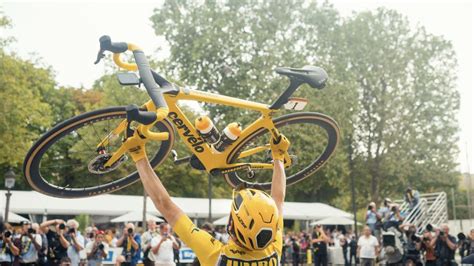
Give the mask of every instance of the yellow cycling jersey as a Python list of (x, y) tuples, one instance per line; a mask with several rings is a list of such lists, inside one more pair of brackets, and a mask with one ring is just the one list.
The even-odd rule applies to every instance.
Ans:
[(249, 250), (239, 246), (231, 239), (226, 245), (215, 239), (207, 232), (196, 227), (188, 217), (183, 214), (174, 225), (173, 229), (184, 243), (194, 251), (201, 265), (210, 266), (218, 265), (219, 266), (234, 266), (232, 265), (253, 266), (270, 265), (275, 266), (279, 265), (279, 261), (281, 256), (282, 246), (282, 237), (283, 217), (279, 218), (277, 233), (274, 242), (269, 245), (266, 249), (260, 250)]

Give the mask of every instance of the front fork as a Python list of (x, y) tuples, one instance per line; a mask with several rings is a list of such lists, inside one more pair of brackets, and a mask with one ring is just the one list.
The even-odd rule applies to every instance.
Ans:
[[(150, 131), (153, 127), (159, 120), (158, 118), (153, 122), (147, 125), (142, 124), (138, 125), (136, 129), (131, 129), (130, 125), (134, 120), (130, 119), (131, 113), (137, 110), (127, 108), (127, 119), (125, 119), (100, 142), (97, 146), (97, 152), (101, 154), (105, 153), (105, 147), (110, 144), (111, 139), (117, 139), (121, 134), (125, 133), (122, 141), (124, 142), (130, 137), (137, 131), (141, 133), (145, 137), (151, 140), (160, 141), (169, 139), (169, 132), (161, 132), (159, 133)], [(122, 157), (127, 151), (127, 149), (123, 143), (117, 150), (118, 151), (113, 152), (111, 157), (104, 165), (104, 167), (110, 167)], [(148, 110), (153, 106), (148, 106), (148, 103), (142, 106)]]

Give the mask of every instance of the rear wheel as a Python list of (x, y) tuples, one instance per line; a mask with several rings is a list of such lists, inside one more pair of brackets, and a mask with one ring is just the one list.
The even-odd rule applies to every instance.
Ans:
[[(291, 144), (289, 151), (292, 161), (292, 165), (285, 170), (287, 177), (287, 186), (294, 184), (310, 176), (320, 169), (327, 161), (336, 149), (339, 138), (339, 129), (337, 124), (331, 117), (317, 113), (294, 113), (275, 118), (273, 121), (276, 128), (290, 140)], [(230, 154), (228, 158), (228, 163), (267, 163), (271, 162), (271, 156), (270, 152), (260, 152), (245, 158), (239, 159), (239, 156), (243, 151), (268, 144), (271, 136), (267, 129), (261, 128), (250, 135), (240, 143)], [(272, 169), (253, 169), (250, 173), (246, 170), (240, 170), (224, 174), (225, 179), (233, 188), (243, 184), (248, 187), (258, 188), (264, 190), (270, 190), (273, 171)]]
[[(82, 114), (67, 120), (57, 125), (41, 137), (28, 152), (23, 165), (24, 174), (28, 183), (36, 190), (42, 193), (56, 197), (71, 198), (86, 197), (116, 191), (136, 182), (139, 178), (133, 161), (125, 155), (109, 169), (101, 169), (99, 165), (106, 160), (110, 153), (118, 149), (122, 143), (123, 136), (115, 136), (116, 140), (111, 140), (109, 145), (105, 147), (104, 154), (99, 154), (96, 145), (112, 131), (126, 116), (125, 107), (111, 107)], [(153, 130), (159, 132), (169, 132), (170, 138), (162, 142), (154, 142), (150, 141), (147, 145), (147, 153), (151, 166), (155, 167), (162, 163), (171, 150), (174, 142), (174, 129), (167, 119), (156, 124)]]

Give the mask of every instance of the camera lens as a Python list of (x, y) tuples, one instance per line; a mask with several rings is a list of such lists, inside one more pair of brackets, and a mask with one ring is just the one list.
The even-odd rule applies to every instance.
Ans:
[(35, 232), (35, 230), (33, 228), (29, 228), (28, 230), (28, 234), (34, 234)]
[(6, 231), (5, 233), (4, 231), (4, 236), (7, 238), (11, 237), (12, 233), (10, 231)]
[(98, 248), (99, 246), (99, 249), (103, 250), (104, 249), (104, 245), (102, 243), (100, 244), (99, 244)]
[(65, 224), (60, 224), (59, 227), (59, 229), (64, 230), (65, 228)]
[(133, 233), (133, 229), (132, 228), (128, 228), (127, 232), (129, 233), (127, 234), (132, 234)]

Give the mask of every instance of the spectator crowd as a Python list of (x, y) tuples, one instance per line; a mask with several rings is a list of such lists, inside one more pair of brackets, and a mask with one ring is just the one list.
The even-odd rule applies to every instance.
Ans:
[(416, 215), (418, 205), (420, 198), (418, 191), (408, 188), (404, 197), (407, 207), (405, 212), (401, 213), (399, 205), (394, 203), (388, 198), (384, 199), (381, 208), (377, 209), (374, 202), (368, 204), (365, 216), (365, 225), (358, 239), (352, 230), (339, 226), (329, 226), (315, 225), (312, 231), (286, 232), (284, 239), (284, 255), (281, 263), (296, 265), (304, 264), (327, 265), (329, 257), (337, 261), (342, 261), (343, 266), (356, 264), (366, 266), (379, 264), (386, 265), (426, 265), (445, 266), (458, 265), (455, 260), (456, 251), (462, 259), (474, 253), (474, 227), (467, 236), (461, 232), (455, 237), (450, 232), (448, 224), (442, 224), (438, 226), (427, 224), (423, 229), (405, 221), (406, 214)]
[(135, 266), (140, 261), (146, 266), (152, 265), (161, 266), (176, 265), (179, 261), (178, 251), (181, 246), (181, 241), (171, 233), (169, 225), (163, 222), (158, 226), (151, 220), (147, 222), (147, 230), (141, 234), (136, 231), (134, 224), (127, 223), (119, 234), (115, 228), (106, 231), (100, 230), (95, 227), (87, 227), (83, 233), (79, 230), (79, 224), (74, 218), (66, 222), (60, 219), (46, 221), (40, 224), (25, 221), (15, 228), (7, 223), (1, 224), (0, 245), (0, 265), (34, 265), (49, 266), (61, 265), (76, 266), (80, 265), (97, 266), (102, 265), (109, 254), (109, 249), (117, 247), (122, 248), (122, 252), (116, 259), (116, 265)]
[[(467, 236), (461, 233), (456, 237), (451, 234), (447, 223), (437, 226), (429, 224), (423, 228), (418, 228), (413, 224), (405, 222), (405, 214), (400, 212), (399, 206), (386, 197), (378, 210), (374, 202), (368, 204), (365, 216), (365, 224), (360, 236), (356, 236), (353, 231), (342, 226), (324, 226), (317, 223), (311, 230), (287, 231), (284, 234), (281, 264), (304, 265), (302, 264), (328, 265), (331, 259), (334, 266), (334, 258), (343, 265), (375, 265), (379, 263), (386, 265), (456, 265), (454, 261), (456, 252), (462, 257), (474, 254), (474, 227)], [(102, 265), (105, 259), (109, 257), (109, 248), (122, 248), (115, 261), (116, 265), (134, 266), (141, 262), (145, 266), (165, 266), (179, 264), (179, 250), (183, 244), (166, 223), (156, 224), (154, 220), (147, 221), (146, 230), (141, 234), (131, 222), (118, 229), (100, 230), (94, 226), (85, 228), (82, 233), (79, 229), (79, 223), (73, 219), (67, 221), (56, 219), (37, 224), (25, 221), (15, 228), (9, 224), (0, 224), (0, 266), (11, 265), (67, 265), (76, 266), (80, 265), (97, 266)], [(223, 243), (227, 243), (229, 237), (224, 226), (215, 231), (211, 224), (205, 223), (201, 228)], [(405, 197), (409, 212), (415, 212), (419, 199), (419, 192), (408, 188)], [(200, 265), (196, 259), (192, 265)]]

